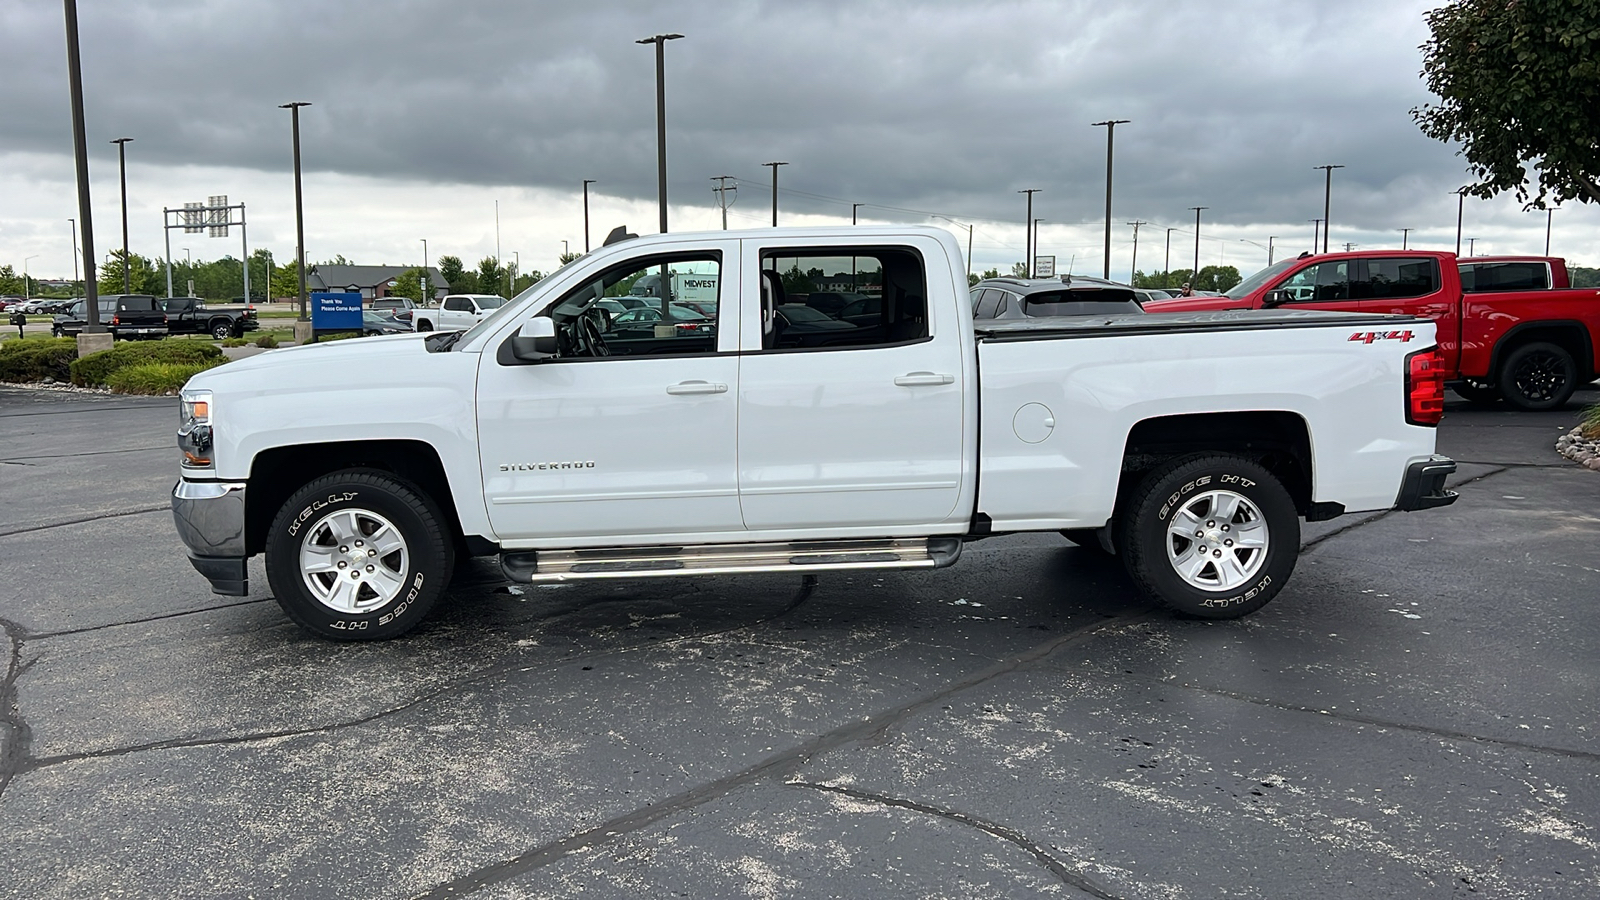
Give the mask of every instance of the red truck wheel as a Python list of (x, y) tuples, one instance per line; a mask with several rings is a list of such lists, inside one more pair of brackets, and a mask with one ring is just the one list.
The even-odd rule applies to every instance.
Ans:
[(1502, 367), (1499, 382), (1502, 393), (1507, 401), (1518, 408), (1527, 411), (1542, 411), (1561, 408), (1577, 387), (1577, 366), (1571, 354), (1564, 348), (1556, 344), (1545, 342), (1531, 342), (1515, 349), (1507, 357)]

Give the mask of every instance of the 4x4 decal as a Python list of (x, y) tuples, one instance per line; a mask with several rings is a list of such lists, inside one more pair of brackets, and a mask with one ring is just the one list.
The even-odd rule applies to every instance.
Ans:
[(1359, 332), (1352, 334), (1348, 340), (1352, 342), (1362, 342), (1369, 344), (1382, 340), (1397, 340), (1403, 343), (1411, 341), (1414, 335), (1411, 330), (1403, 331), (1375, 332)]

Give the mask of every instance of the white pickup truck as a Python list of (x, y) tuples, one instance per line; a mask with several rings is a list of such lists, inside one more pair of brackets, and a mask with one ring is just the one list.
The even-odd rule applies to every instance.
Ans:
[(439, 307), (416, 308), (411, 311), (411, 320), (414, 331), (424, 332), (435, 331), (457, 331), (470, 329), (496, 309), (501, 308), (507, 301), (500, 296), (475, 294), (446, 295)]
[[(1443, 483), (1456, 464), (1433, 453), (1443, 391), (1431, 322), (1390, 316), (1302, 311), (1251, 311), (1013, 320), (974, 327), (959, 245), (949, 233), (926, 227), (851, 227), (625, 237), (564, 267), (465, 332), (387, 337), (277, 350), (196, 375), (182, 392), (182, 468), (172, 507), (192, 562), (219, 594), (244, 594), (247, 557), (265, 552), (269, 585), (288, 616), (314, 633), (336, 639), (393, 638), (422, 621), (448, 585), (457, 555), (498, 555), (506, 577), (521, 582), (950, 566), (966, 542), (1013, 531), (1060, 531), (1075, 542), (1121, 555), (1137, 587), (1176, 610), (1202, 617), (1237, 617), (1263, 606), (1286, 584), (1300, 549), (1300, 523), (1362, 510), (1423, 509), (1455, 500)], [(613, 328), (606, 302), (649, 273), (713, 274), (719, 287), (715, 329), (683, 328), (669, 316), (647, 329)], [(785, 298), (844, 275), (880, 301), (881, 319), (822, 329), (783, 325)]]

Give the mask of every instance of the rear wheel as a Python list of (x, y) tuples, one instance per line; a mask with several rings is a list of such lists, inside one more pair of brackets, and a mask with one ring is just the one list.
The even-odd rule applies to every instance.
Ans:
[(1527, 411), (1541, 411), (1555, 409), (1563, 406), (1577, 387), (1577, 366), (1570, 352), (1558, 345), (1546, 342), (1532, 342), (1518, 347), (1508, 355), (1501, 369), (1500, 385), (1505, 399), (1514, 406)]
[(415, 330), (419, 332), (426, 332), (433, 331), (434, 329), (432, 324), (426, 320), (420, 320), (416, 322)]
[(1117, 544), (1130, 576), (1144, 592), (1175, 611), (1210, 619), (1235, 618), (1257, 610), (1272, 599), (1291, 575), (1299, 553), (1299, 518), (1289, 494), (1277, 477), (1253, 461), (1230, 455), (1205, 455), (1181, 458), (1149, 474), (1135, 492), (1123, 520)]
[(275, 598), (289, 617), (311, 633), (336, 640), (372, 640), (396, 637), (414, 628), (426, 617), (450, 578), (454, 563), (454, 546), (437, 505), (414, 486), (385, 472), (359, 469), (334, 473), (314, 480), (289, 497), (267, 532), (266, 570)]
[(231, 323), (225, 320), (218, 320), (212, 324), (210, 330), (213, 338), (219, 341), (226, 339), (232, 335), (233, 331), (233, 327)]

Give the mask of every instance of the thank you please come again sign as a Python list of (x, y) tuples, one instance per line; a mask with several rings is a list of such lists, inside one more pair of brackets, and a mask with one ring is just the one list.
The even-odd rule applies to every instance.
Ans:
[(314, 292), (310, 294), (312, 326), (314, 330), (361, 330), (363, 326), (362, 313), (362, 297), (360, 293), (335, 292)]

